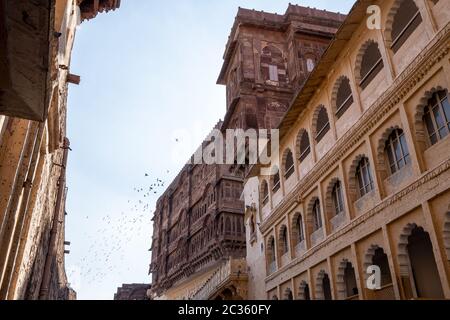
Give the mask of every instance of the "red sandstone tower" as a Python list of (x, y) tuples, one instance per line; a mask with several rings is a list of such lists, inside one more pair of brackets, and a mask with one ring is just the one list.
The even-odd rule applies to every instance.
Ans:
[[(246, 268), (238, 259), (245, 257), (245, 247), (244, 204), (241, 198), (245, 168), (232, 165), (197, 165), (187, 164), (157, 202), (157, 208), (153, 219), (154, 225), (150, 271), (153, 275), (152, 297), (158, 299), (209, 299), (224, 296), (206, 284), (220, 280), (230, 284), (227, 289), (231, 295), (245, 298), (245, 280)], [(225, 51), (223, 65), (217, 83), (226, 85), (227, 107), (224, 121), (217, 124), (216, 128), (223, 130), (237, 128), (244, 129), (269, 129), (277, 127), (295, 94), (307, 78), (345, 17), (343, 14), (290, 5), (285, 14), (280, 15), (239, 8)], [(240, 280), (233, 279), (232, 268), (239, 268)]]

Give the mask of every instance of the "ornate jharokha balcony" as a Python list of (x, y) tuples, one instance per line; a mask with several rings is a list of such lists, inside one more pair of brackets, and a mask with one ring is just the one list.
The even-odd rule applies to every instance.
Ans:
[(215, 299), (232, 300), (240, 300), (246, 298), (246, 290), (245, 290), (248, 277), (246, 261), (245, 259), (234, 259), (230, 258), (220, 267), (212, 275), (199, 290), (192, 295), (191, 300), (211, 300)]

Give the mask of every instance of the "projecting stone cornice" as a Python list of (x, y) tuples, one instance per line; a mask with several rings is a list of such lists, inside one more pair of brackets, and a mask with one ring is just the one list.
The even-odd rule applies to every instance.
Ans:
[(439, 31), (426, 47), (414, 60), (394, 81), (390, 86), (372, 105), (361, 117), (359, 121), (338, 140), (337, 142), (303, 179), (302, 178), (287, 196), (272, 210), (272, 213), (261, 225), (260, 231), (265, 234), (295, 201), (302, 202), (301, 196), (311, 188), (333, 167), (344, 158), (347, 153), (353, 147), (361, 142), (367, 133), (371, 130), (425, 77), (432, 68), (435, 65), (447, 55), (450, 49), (450, 22), (440, 31)]

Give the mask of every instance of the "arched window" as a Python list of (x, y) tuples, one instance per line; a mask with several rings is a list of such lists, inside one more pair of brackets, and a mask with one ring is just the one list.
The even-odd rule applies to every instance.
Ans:
[(269, 191), (268, 184), (266, 180), (264, 180), (262, 184), (262, 204), (263, 206), (267, 205), (268, 201), (269, 201)]
[(346, 294), (347, 298), (358, 295), (358, 291), (356, 277), (354, 268), (350, 262), (347, 262), (344, 271), (344, 281), (346, 289)]
[(268, 274), (271, 274), (276, 271), (276, 262), (275, 241), (273, 236), (271, 236), (268, 241), (266, 248), (267, 252), (268, 268)]
[(381, 272), (381, 287), (383, 287), (392, 283), (392, 280), (389, 265), (388, 258), (383, 249), (381, 248), (377, 248), (374, 253), (374, 255), (372, 258), (372, 265), (375, 265), (379, 267)]
[(369, 160), (365, 157), (363, 158), (362, 158), (357, 168), (356, 173), (359, 189), (359, 193), (360, 197), (362, 197), (367, 194), (371, 192), (374, 188), (374, 184), (371, 171)]
[(286, 226), (282, 226), (281, 235), (280, 239), (282, 247), (282, 254), (286, 254), (287, 253), (289, 249), (288, 242), (287, 228)]
[(338, 215), (344, 212), (344, 205), (342, 189), (341, 182), (337, 181), (334, 186), (332, 192), (332, 199), (335, 212), (335, 215)]
[(437, 267), (432, 243), (428, 232), (427, 232), (421, 227), (416, 226), (412, 231), (410, 236), (408, 238), (407, 249), (413, 281), (414, 281), (416, 292), (418, 298), (439, 299), (443, 299), (444, 295)]
[(304, 300), (309, 300), (307, 301), (311, 300), (309, 286), (307, 283), (304, 288)]
[(424, 121), (426, 125), (431, 145), (435, 144), (440, 140), (446, 137), (450, 132), (450, 105), (448, 97), (448, 90), (443, 90), (433, 94), (432, 98), (428, 102), (427, 106), (424, 110)]
[(317, 199), (314, 204), (313, 207), (312, 211), (313, 217), (314, 227), (314, 231), (316, 231), (322, 228), (322, 222), (320, 205), (320, 201)]
[(287, 288), (285, 292), (285, 300), (293, 300), (293, 294), (291, 289), (289, 288)]
[(360, 85), (362, 89), (365, 89), (368, 85), (376, 76), (383, 69), (384, 65), (381, 54), (379, 50), (378, 43), (374, 42), (375, 41), (370, 41), (366, 48), (361, 60), (360, 77)]
[(408, 148), (404, 134), (403, 130), (399, 129), (395, 129), (391, 134), (386, 142), (385, 151), (387, 155), (389, 162), (390, 170), (392, 174), (398, 171), (403, 167), (410, 163), (410, 157)]
[(324, 106), (320, 106), (319, 109), (317, 117), (316, 132), (316, 142), (320, 142), (322, 139), (330, 129), (330, 125), (328, 116), (326, 108)]
[(304, 241), (305, 239), (303, 228), (303, 220), (301, 214), (299, 214), (296, 221), (296, 226), (298, 234), (298, 243), (300, 243)]
[(272, 250), (271, 249), (270, 256), (271, 262), (274, 262), (276, 260), (275, 245), (275, 241), (273, 237), (270, 239), (269, 246)]
[(292, 152), (289, 149), (286, 155), (284, 168), (285, 172), (285, 179), (287, 179), (293, 174), (295, 170), (294, 165), (294, 161)]
[(273, 186), (272, 190), (275, 194), (280, 188), (280, 176), (279, 169), (273, 176)]
[(423, 21), (418, 8), (416, 5), (414, 0), (403, 0), (396, 12), (393, 21), (391, 35), (392, 43), (391, 47), (395, 54), (400, 48), (414, 31), (420, 24)]
[(300, 154), (299, 158), (300, 162), (304, 161), (308, 156), (310, 154), (311, 150), (308, 132), (305, 130), (303, 130), (301, 134), (300, 141), (300, 149), (299, 147)]
[(341, 117), (352, 104), (354, 102), (350, 85), (350, 80), (346, 77), (342, 77), (339, 81), (341, 82), (337, 91), (336, 100), (336, 115), (338, 119)]

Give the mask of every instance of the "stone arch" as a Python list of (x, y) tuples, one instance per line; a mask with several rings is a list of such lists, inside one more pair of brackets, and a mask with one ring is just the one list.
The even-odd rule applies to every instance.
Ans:
[(293, 294), (291, 289), (290, 288), (286, 288), (284, 292), (284, 300), (293, 300)]
[(358, 197), (358, 184), (356, 174), (357, 169), (360, 163), (363, 158), (369, 158), (364, 154), (358, 154), (352, 162), (351, 165), (349, 169), (348, 184), (348, 195), (352, 203), (356, 201)]
[(365, 271), (373, 264), (372, 261), (373, 258), (376, 250), (381, 248), (382, 249), (381, 247), (375, 244), (372, 244), (368, 249), (365, 254), (364, 257), (363, 268), (364, 280), (364, 284), (367, 288), (367, 280), (369, 276)]
[[(328, 275), (325, 270), (320, 270), (316, 278), (315, 292), (315, 296), (316, 300), (326, 300), (326, 295), (325, 291), (328, 288), (324, 288), (324, 281), (327, 277), (330, 282), (331, 282)], [(329, 294), (331, 297), (331, 293), (330, 291)], [(330, 290), (331, 291), (331, 288), (329, 288)]]
[(328, 119), (328, 125), (330, 122), (330, 118), (329, 113), (326, 107), (322, 104), (321, 104), (317, 106), (313, 114), (312, 121), (312, 133), (313, 137), (317, 142), (318, 129), (317, 127), (320, 113), (324, 110)]
[[(331, 105), (332, 113), (335, 115), (337, 112), (337, 108), (340, 106), (337, 106), (337, 103), (338, 93), (341, 86), (344, 81), (348, 81), (350, 84), (350, 79), (345, 75), (341, 75), (336, 81), (333, 87), (331, 94)], [(350, 86), (350, 90), (352, 90), (351, 85)], [(352, 92), (351, 92), (352, 94), (354, 93)]]
[(277, 183), (279, 183), (281, 187), (281, 171), (278, 166), (274, 166), (271, 171), (272, 174), (270, 178), (270, 186), (269, 186), (272, 191), (275, 187)]
[(403, 128), (399, 125), (394, 125), (385, 130), (381, 136), (378, 141), (377, 148), (376, 158), (377, 164), (377, 170), (380, 174), (380, 178), (383, 180), (387, 178), (389, 175), (389, 166), (386, 160), (385, 147), (388, 140), (391, 134), (396, 130), (403, 130)]
[(308, 204), (307, 209), (305, 225), (305, 229), (309, 230), (308, 231), (308, 234), (312, 234), (314, 231), (314, 221), (313, 208), (316, 201), (319, 200), (320, 203), (320, 201), (319, 197), (316, 196), (312, 197)]
[(356, 280), (356, 272), (354, 269), (352, 262), (348, 259), (344, 258), (339, 264), (338, 269), (336, 275), (336, 287), (338, 299), (343, 300), (344, 300), (352, 296), (348, 294), (348, 290), (346, 282), (345, 272), (348, 266), (350, 265), (353, 269), (355, 280), (355, 284), (357, 287)]
[(284, 223), (280, 228), (278, 234), (278, 252), (279, 258), (288, 252), (289, 252), (289, 240), (288, 229), (286, 225)]
[(299, 290), (298, 295), (299, 300), (310, 300), (310, 294), (309, 290), (310, 290), (308, 283), (304, 280), (302, 280), (299, 286)]
[[(296, 141), (295, 151), (297, 159), (301, 161), (303, 161), (307, 156), (310, 152), (311, 148), (311, 142), (309, 134), (307, 130), (303, 128), (301, 129), (300, 129), (297, 136)], [(302, 143), (302, 139), (305, 134), (308, 140), (308, 148), (303, 149)], [(304, 151), (309, 148), (309, 153)], [(305, 140), (306, 142), (306, 137)]]
[[(342, 183), (340, 179), (336, 177), (331, 179), (327, 187), (325, 195), (325, 202), (323, 207), (324, 207), (326, 219), (329, 220), (335, 216), (334, 208), (333, 199), (332, 195), (334, 187), (337, 183)], [(342, 185), (340, 186), (343, 187)]]
[[(364, 287), (367, 288), (367, 281), (370, 275), (366, 272), (370, 266), (374, 265), (374, 258), (376, 255), (377, 251), (381, 250), (386, 259), (386, 265), (387, 269), (385, 271), (389, 272), (384, 274), (383, 273), (383, 267), (382, 265), (378, 265), (381, 269), (382, 274), (380, 275), (382, 276), (381, 283), (382, 286), (388, 284), (386, 283), (382, 283), (385, 282), (392, 283), (392, 276), (391, 271), (389, 265), (388, 258), (386, 253), (382, 247), (376, 244), (372, 244), (367, 250), (364, 256), (363, 265), (363, 267)], [(385, 276), (383, 279), (383, 275)]]
[(449, 262), (450, 260), (450, 206), (449, 209), (446, 213), (445, 218), (443, 233), (444, 233), (443, 237), (444, 241), (444, 246), (446, 251), (447, 259)]
[(424, 111), (433, 95), (434, 94), (440, 91), (445, 91), (448, 90), (440, 86), (436, 86), (431, 88), (431, 89), (426, 91), (423, 95), (415, 109), (414, 123), (415, 135), (416, 140), (419, 146), (419, 151), (423, 152), (431, 146), (428, 136), (427, 130), (423, 120), (424, 115)]
[[(386, 45), (390, 48), (394, 39), (392, 39), (392, 29), (394, 21), (394, 18), (400, 6), (404, 0), (394, 0), (391, 9), (390, 9), (386, 19), (385, 26), (385, 30), (384, 30)], [(420, 7), (416, 0), (412, 0), (419, 9)]]
[(291, 229), (291, 234), (293, 241), (294, 246), (298, 245), (299, 244), (299, 240), (300, 230), (298, 230), (297, 221), (300, 216), (302, 219), (302, 226), (300, 226), (304, 228), (302, 229), (303, 235), (304, 238), (305, 236), (305, 222), (302, 213), (298, 212), (296, 212), (293, 216), (291, 221), (292, 231)]
[[(263, 178), (260, 184), (260, 192), (259, 190), (260, 196), (260, 202), (262, 206), (263, 206), (267, 205), (270, 199), (270, 195), (269, 184), (265, 178)], [(266, 202), (265, 204), (265, 200), (266, 198)]]
[[(283, 172), (283, 176), (284, 178), (287, 173), (287, 170), (291, 168), (291, 165), (295, 165), (294, 157), (294, 155), (290, 148), (286, 148), (286, 149), (283, 153), (282, 159), (282, 163), (281, 167)], [(289, 153), (292, 158), (292, 163), (290, 166), (288, 163), (287, 164)], [(294, 167), (294, 173), (295, 171), (295, 166)]]
[(358, 84), (361, 83), (362, 78), (361, 75), (362, 60), (367, 49), (370, 45), (374, 43), (378, 45), (377, 41), (373, 39), (368, 39), (360, 48), (356, 57), (355, 64), (355, 79)]
[[(414, 284), (416, 293), (419, 298), (426, 298), (443, 299), (444, 295), (437, 265), (435, 259), (434, 251), (430, 236), (424, 227), (419, 226), (415, 223), (408, 223), (404, 228), (400, 236), (398, 247), (398, 260), (401, 278), (409, 279)], [(414, 244), (420, 238), (420, 257), (417, 256), (418, 252), (417, 242)], [(410, 290), (406, 294), (408, 298), (416, 295)], [(427, 265), (417, 265), (418, 259)], [(422, 248), (425, 244), (425, 249)]]
[(408, 277), (410, 276), (409, 265), (409, 256), (407, 247), (408, 245), (408, 239), (414, 229), (418, 228), (417, 224), (413, 223), (408, 223), (404, 228), (401, 233), (398, 245), (398, 260), (399, 266), (400, 276)]
[(270, 263), (276, 261), (276, 257), (275, 250), (276, 250), (275, 245), (276, 247), (275, 239), (273, 235), (271, 235), (268, 239), (267, 241), (266, 248), (267, 261)]

